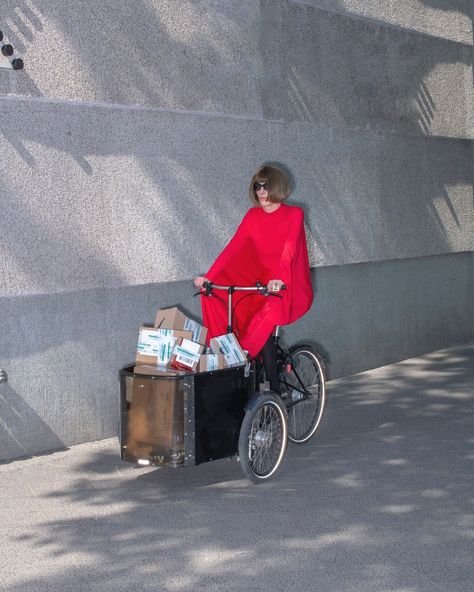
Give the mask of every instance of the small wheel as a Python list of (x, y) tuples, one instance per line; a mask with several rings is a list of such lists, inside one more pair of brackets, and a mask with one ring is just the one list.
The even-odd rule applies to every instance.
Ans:
[(325, 365), (320, 356), (309, 346), (300, 346), (290, 350), (288, 362), (283, 368), (280, 377), (280, 383), (288, 415), (288, 436), (291, 441), (299, 444), (308, 441), (316, 432), (320, 424), (324, 411), (326, 403), (325, 372)]
[(263, 482), (273, 476), (283, 461), (287, 446), (287, 418), (286, 411), (279, 397), (268, 391), (261, 394), (251, 401), (247, 409), (240, 431), (238, 451), (241, 467), (248, 478), (255, 483)]

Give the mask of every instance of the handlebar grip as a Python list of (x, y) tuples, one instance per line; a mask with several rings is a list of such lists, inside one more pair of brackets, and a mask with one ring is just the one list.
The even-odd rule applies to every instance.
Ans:
[[(287, 289), (287, 286), (284, 284), (282, 284), (279, 290), (275, 290), (275, 292), (277, 292), (282, 291)], [(271, 293), (273, 294), (273, 290)]]
[(213, 285), (211, 281), (204, 281), (199, 291), (194, 294), (194, 296), (199, 296), (197, 295), (206, 296), (213, 296), (212, 291)]

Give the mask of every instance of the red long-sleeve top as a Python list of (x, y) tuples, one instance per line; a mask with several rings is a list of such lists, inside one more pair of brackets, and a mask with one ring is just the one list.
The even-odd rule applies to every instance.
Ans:
[[(276, 326), (292, 323), (308, 311), (312, 303), (313, 296), (304, 226), (304, 211), (299, 207), (283, 204), (271, 214), (260, 207), (253, 207), (247, 212), (233, 237), (205, 275), (214, 283), (228, 285), (254, 285), (257, 280), (266, 285), (271, 279), (281, 279), (286, 285), (287, 289), (279, 293), (283, 298), (266, 297), (256, 294), (249, 296), (244, 292), (235, 292), (234, 297), (234, 330), (243, 348), (248, 350), (251, 356), (256, 356)], [(220, 298), (202, 297), (202, 304), (204, 324), (208, 327), (208, 339), (226, 332), (227, 319), (226, 296), (223, 292)]]

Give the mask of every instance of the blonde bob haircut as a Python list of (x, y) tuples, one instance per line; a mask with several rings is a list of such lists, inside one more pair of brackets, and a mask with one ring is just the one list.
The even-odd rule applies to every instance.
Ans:
[(290, 193), (290, 188), (288, 178), (281, 170), (276, 167), (268, 165), (264, 165), (257, 169), (251, 180), (249, 188), (249, 197), (251, 202), (255, 205), (260, 205), (254, 189), (254, 182), (264, 183), (264, 182), (268, 183), (268, 200), (273, 203), (281, 203), (287, 198)]

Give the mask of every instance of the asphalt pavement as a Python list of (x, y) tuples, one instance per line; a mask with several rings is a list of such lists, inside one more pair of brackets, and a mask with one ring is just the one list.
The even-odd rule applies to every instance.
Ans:
[(120, 460), (117, 438), (75, 446), (63, 451), (0, 465), (0, 589), (4, 592), (57, 592), (225, 591), (420, 592), (473, 592), (474, 581), (474, 343), (432, 353), (328, 383), (330, 401), (319, 433), (305, 446), (290, 446), (281, 470), (274, 480), (255, 486), (246, 480), (236, 459), (217, 461), (181, 469), (140, 467)]

